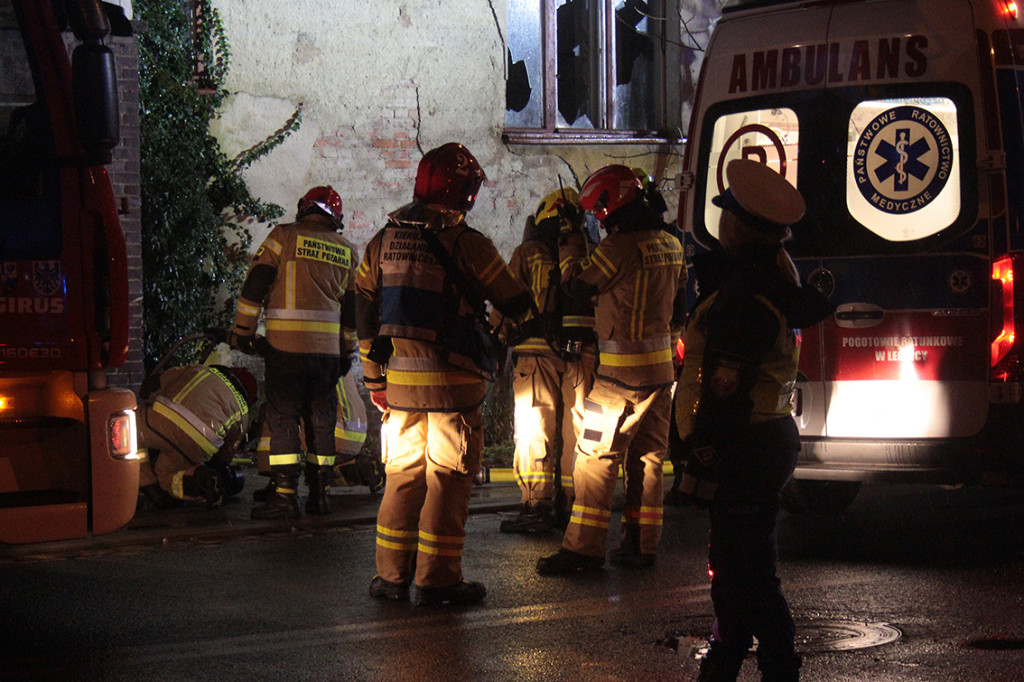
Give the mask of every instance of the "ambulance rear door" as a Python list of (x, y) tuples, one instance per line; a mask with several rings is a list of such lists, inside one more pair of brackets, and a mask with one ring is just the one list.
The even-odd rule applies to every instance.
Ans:
[(979, 219), (978, 147), (981, 98), (973, 10), (966, 0), (942, 2), (890, 2), (835, 6), (829, 24), (830, 57), (838, 58), (829, 71), (847, 76), (828, 87), (828, 100), (837, 102), (821, 131), (845, 155), (842, 165), (830, 163), (826, 150), (811, 152), (830, 168), (825, 186), (816, 186), (821, 176), (807, 176), (806, 191), (813, 198), (814, 212), (826, 218), (817, 228), (814, 241), (797, 250), (808, 267), (817, 260), (817, 270), (808, 274), (812, 282), (831, 291), (837, 313), (818, 329), (824, 403), (813, 407), (825, 418), (820, 434), (806, 421), (803, 466), (862, 480), (882, 478), (960, 482), (974, 466), (971, 451), (961, 443), (982, 431), (988, 412), (990, 254), (990, 222)]
[(988, 220), (978, 220), (985, 199), (979, 196), (978, 157), (980, 100), (973, 10), (968, 0), (871, 0), (725, 15), (714, 33), (702, 79), (702, 104), (695, 109), (695, 182), (688, 209), (695, 237), (714, 236), (719, 215), (709, 200), (724, 189), (722, 169), (731, 158), (756, 158), (785, 175), (807, 198), (808, 211), (789, 246), (806, 283), (827, 293), (836, 307), (835, 316), (802, 335), (800, 376), (793, 407), (805, 443), (796, 476), (821, 480), (959, 480), (968, 466), (955, 443), (982, 431), (988, 411), (990, 249)]

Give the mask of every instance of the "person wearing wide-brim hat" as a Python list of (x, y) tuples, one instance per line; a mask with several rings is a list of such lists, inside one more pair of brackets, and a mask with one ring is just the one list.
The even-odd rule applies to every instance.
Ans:
[(807, 210), (800, 192), (774, 170), (751, 160), (733, 160), (726, 168), (727, 189), (711, 201), (722, 209), (716, 248), (694, 259), (699, 297), (685, 332), (685, 357), (677, 391), (676, 421), (688, 455), (681, 479), (681, 492), (710, 511), (709, 563), (715, 618), (709, 650), (701, 662), (700, 681), (735, 680), (754, 636), (758, 640), (757, 659), (765, 680), (798, 680), (801, 661), (794, 648), (795, 627), (776, 572), (777, 554), (775, 527), (781, 491), (793, 472), (800, 445), (798, 430), (790, 412), (799, 354), (797, 329), (813, 326), (830, 314), (833, 306), (813, 288), (801, 288), (797, 269), (783, 246)]

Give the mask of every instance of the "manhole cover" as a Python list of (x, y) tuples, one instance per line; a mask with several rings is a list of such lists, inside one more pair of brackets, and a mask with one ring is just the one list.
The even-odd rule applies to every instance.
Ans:
[(806, 621), (797, 623), (796, 647), (799, 652), (847, 651), (878, 646), (893, 642), (899, 639), (902, 633), (896, 628), (884, 623), (869, 623), (838, 621)]
[[(872, 623), (826, 620), (822, 621), (797, 621), (796, 626), (796, 648), (798, 653), (817, 653), (833, 651), (850, 651), (884, 645), (898, 640), (902, 634), (896, 627), (883, 623)], [(694, 657), (700, 659), (707, 651), (706, 644), (694, 650)]]

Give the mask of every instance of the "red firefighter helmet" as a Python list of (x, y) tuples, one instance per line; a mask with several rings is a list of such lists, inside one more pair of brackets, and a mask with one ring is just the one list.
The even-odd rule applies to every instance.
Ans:
[(341, 197), (332, 187), (328, 186), (318, 186), (311, 189), (299, 200), (297, 214), (300, 217), (312, 210), (319, 211), (332, 218), (337, 225), (341, 227), (343, 215), (342, 210), (343, 206)]
[(422, 204), (435, 206), (445, 209), (466, 212), (470, 210), (474, 204), (480, 187), (486, 178), (484, 171), (470, 151), (459, 143), (451, 142), (429, 151), (422, 158), (418, 167), (414, 192), (414, 201)]
[(602, 221), (621, 207), (630, 203), (640, 196), (643, 190), (641, 182), (630, 167), (622, 165), (608, 165), (595, 172), (585, 181), (580, 194), (580, 204), (584, 210), (591, 212)]

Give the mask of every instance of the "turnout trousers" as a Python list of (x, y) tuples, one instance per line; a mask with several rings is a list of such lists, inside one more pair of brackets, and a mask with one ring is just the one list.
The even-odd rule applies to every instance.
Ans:
[(624, 470), (625, 501), (621, 533), (639, 538), (639, 548), (642, 554), (655, 554), (662, 530), (663, 461), (667, 453), (671, 394), (671, 386), (648, 389), (626, 389), (598, 377), (586, 400), (582, 435), (577, 443), (574, 476), (575, 501), (562, 544), (563, 548), (590, 556), (605, 556), (605, 542), (611, 519), (611, 505), (620, 467)]
[(515, 440), (514, 471), (521, 493), (521, 503), (534, 505), (539, 502), (552, 503), (559, 488), (570, 505), (573, 498), (573, 474), (576, 442), (582, 428), (584, 399), (593, 382), (593, 353), (575, 361), (567, 361), (555, 355), (520, 355), (516, 360), (513, 375)]
[(308, 355), (285, 353), (275, 350), (266, 359), (267, 421), (270, 435), (269, 446), (269, 466), (300, 466), (303, 459), (301, 429), (305, 425), (308, 434), (306, 448), (319, 466), (333, 466), (335, 456), (336, 384), (340, 375), (340, 359), (336, 356)]
[(389, 582), (408, 584), (412, 582), (421, 587), (447, 587), (462, 581), (461, 563), (470, 495), (474, 477), (479, 468), (483, 449), (482, 413), (480, 407), (460, 412), (415, 412), (390, 409), (382, 418), (382, 458), (385, 464), (386, 484), (377, 519), (376, 566), (378, 575)]

